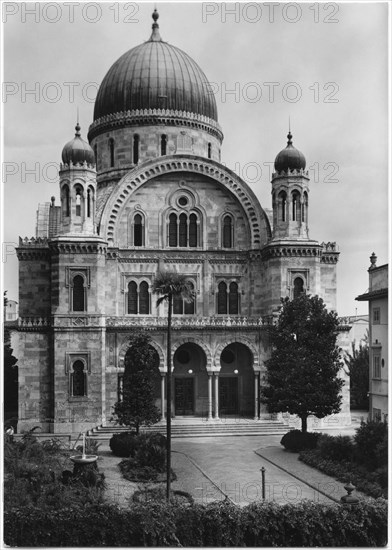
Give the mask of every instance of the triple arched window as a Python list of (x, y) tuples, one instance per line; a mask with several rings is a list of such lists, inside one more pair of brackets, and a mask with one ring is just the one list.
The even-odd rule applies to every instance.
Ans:
[[(173, 314), (186, 315), (191, 315), (195, 314), (195, 301), (189, 302), (185, 300), (180, 296), (174, 296), (173, 301)], [(190, 280), (188, 283), (191, 290), (194, 291), (194, 285)]]
[(239, 295), (238, 284), (235, 282), (226, 283), (225, 281), (221, 281), (218, 285), (217, 306), (217, 314), (226, 314), (235, 315), (239, 314)]
[(135, 314), (146, 315), (150, 314), (151, 307), (150, 306), (150, 291), (148, 282), (144, 281), (138, 283), (134, 281), (130, 281), (128, 285), (128, 304), (127, 310), (128, 314)]
[(169, 217), (168, 230), (168, 247), (195, 247), (200, 246), (200, 241), (198, 223), (198, 216), (194, 213), (183, 213), (179, 214), (172, 212)]

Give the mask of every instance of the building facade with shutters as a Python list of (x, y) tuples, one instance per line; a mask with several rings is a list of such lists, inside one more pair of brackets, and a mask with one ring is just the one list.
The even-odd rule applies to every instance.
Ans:
[[(220, 163), (223, 134), (218, 122), (216, 100), (206, 84), (208, 78), (187, 54), (161, 39), (155, 10), (151, 39), (125, 53), (112, 65), (99, 88), (87, 142), (82, 139), (78, 123), (74, 139), (64, 146), (59, 174), (60, 206), (53, 201), (39, 205), (36, 237), (21, 239), (17, 252), (19, 260), (19, 293), (18, 350), (20, 383), (19, 425), (22, 430), (36, 425), (54, 433), (77, 431), (109, 422), (113, 405), (121, 395), (124, 359), (129, 350), (129, 333), (139, 327), (148, 330), (156, 353), (156, 399), (164, 420), (166, 357), (166, 305), (156, 306), (156, 297), (150, 292), (157, 271), (170, 270), (185, 273), (194, 290), (196, 299), (190, 304), (177, 299), (174, 303), (172, 350), (173, 378), (173, 416), (194, 416), (209, 421), (232, 417), (259, 419), (270, 418), (259, 398), (266, 361), (269, 355), (268, 327), (279, 310), (281, 297), (305, 292), (321, 296), (331, 310), (336, 308), (336, 266), (339, 254), (335, 243), (319, 243), (309, 237), (308, 218), (310, 183), (304, 155), (294, 147), (290, 131), (286, 147), (277, 155), (272, 180), (272, 209), (263, 208), (251, 189), (239, 176)], [(349, 421), (348, 386), (345, 386), (342, 412), (329, 421), (342, 424)]]

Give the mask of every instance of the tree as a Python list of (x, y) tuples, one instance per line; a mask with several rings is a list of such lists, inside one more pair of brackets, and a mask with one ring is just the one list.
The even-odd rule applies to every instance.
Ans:
[(157, 301), (157, 307), (163, 302), (167, 300), (168, 306), (167, 329), (167, 363), (166, 386), (166, 391), (167, 409), (166, 416), (167, 438), (167, 450), (166, 448), (167, 458), (166, 462), (167, 470), (167, 482), (166, 499), (170, 499), (171, 454), (171, 369), (171, 330), (173, 299), (175, 297), (181, 297), (190, 304), (194, 299), (194, 294), (191, 284), (187, 279), (185, 275), (173, 272), (158, 272), (153, 285), (153, 292), (161, 296)]
[(336, 344), (339, 321), (336, 312), (328, 312), (322, 298), (302, 294), (290, 302), (289, 298), (282, 299), (282, 309), (276, 325), (271, 328), (271, 338), (272, 350), (271, 357), (266, 363), (267, 372), (265, 385), (262, 389), (262, 399), (266, 403), (269, 412), (285, 412), (298, 415), (301, 419), (302, 431), (307, 432), (307, 419), (310, 414), (320, 418), (339, 412), (342, 398), (340, 393), (344, 382), (339, 376), (339, 371), (342, 365), (340, 361), (340, 350)]
[[(7, 417), (17, 415), (18, 405), (18, 372), (17, 359), (13, 355), (13, 350), (11, 347), (11, 338), (9, 329), (5, 326), (4, 331), (4, 412)], [(6, 310), (8, 301), (5, 290), (4, 295), (4, 313)]]
[(137, 332), (130, 337), (129, 344), (130, 347), (125, 357), (124, 362), (125, 366), (123, 384), (123, 392), (122, 399), (114, 404), (114, 413), (117, 417), (119, 424), (134, 427), (138, 435), (141, 425), (153, 425), (160, 420), (160, 413), (154, 403), (154, 379), (157, 374), (156, 352), (150, 344), (150, 337), (146, 334), (142, 332)]
[(365, 344), (360, 344), (359, 348), (355, 348), (355, 342), (352, 342), (352, 346), (351, 353), (347, 353), (344, 360), (347, 368), (346, 372), (350, 378), (350, 404), (352, 408), (364, 409), (368, 410), (369, 404), (369, 399), (368, 395), (369, 389), (369, 348), (367, 339), (365, 339)]

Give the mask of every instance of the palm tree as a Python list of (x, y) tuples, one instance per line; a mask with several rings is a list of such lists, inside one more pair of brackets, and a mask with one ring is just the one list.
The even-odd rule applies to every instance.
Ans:
[(172, 377), (171, 372), (171, 328), (173, 301), (173, 297), (180, 297), (189, 303), (194, 301), (194, 292), (191, 284), (187, 279), (185, 275), (174, 272), (158, 272), (152, 287), (153, 292), (160, 295), (157, 301), (157, 307), (166, 300), (168, 303), (167, 338), (167, 357), (166, 394), (167, 404), (166, 413), (167, 435), (167, 486), (166, 497), (168, 501), (170, 497), (171, 456), (171, 381)]

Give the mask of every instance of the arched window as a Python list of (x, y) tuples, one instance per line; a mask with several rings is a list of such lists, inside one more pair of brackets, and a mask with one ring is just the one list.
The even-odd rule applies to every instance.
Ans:
[[(173, 301), (173, 313), (183, 315), (181, 314), (192, 315), (195, 313), (195, 301), (189, 302), (185, 301), (181, 296), (174, 296)], [(192, 282), (188, 282), (190, 288), (194, 291), (194, 286)]]
[(91, 217), (91, 192), (90, 187), (87, 191), (87, 217)]
[(98, 159), (98, 151), (97, 144), (95, 144), (94, 147), (95, 163), (97, 167)]
[(176, 247), (177, 245), (177, 215), (173, 213), (169, 215), (169, 247)]
[(81, 312), (85, 311), (85, 295), (84, 278), (80, 275), (74, 275), (72, 283), (73, 283), (72, 288), (72, 311), (77, 312)]
[(217, 310), (218, 315), (219, 314), (227, 314), (227, 286), (225, 282), (220, 282), (218, 286)]
[(63, 188), (63, 214), (66, 218), (70, 216), (70, 193), (68, 185), (64, 185)]
[(295, 221), (300, 221), (301, 217), (301, 209), (300, 196), (298, 192), (293, 192), (291, 196), (292, 198), (292, 220)]
[(137, 284), (133, 281), (131, 281), (128, 285), (128, 314), (137, 314), (138, 312), (138, 299)]
[(302, 278), (300, 277), (296, 277), (294, 280), (294, 299), (301, 295), (304, 291), (304, 283)]
[(86, 374), (84, 370), (84, 363), (80, 360), (78, 360), (73, 363), (72, 367), (71, 378), (71, 395), (75, 397), (82, 397), (86, 395)]
[(308, 200), (308, 196), (306, 192), (305, 191), (303, 196), (302, 213), (302, 221), (305, 222), (307, 221)]
[(133, 137), (133, 163), (136, 164), (139, 162), (139, 149), (140, 139), (138, 134), (135, 134)]
[(114, 167), (114, 140), (115, 139), (111, 138), (109, 140), (109, 144), (110, 162), (110, 167)]
[(238, 288), (238, 284), (234, 282), (231, 282), (229, 288), (229, 314), (237, 315), (239, 311), (239, 299)]
[(286, 221), (286, 216), (287, 200), (286, 193), (283, 191), (281, 191), (278, 196), (279, 200), (280, 211), (280, 215), (279, 217), (281, 221)]
[(233, 225), (231, 216), (226, 215), (223, 219), (223, 247), (226, 248), (232, 248), (233, 246)]
[(191, 214), (189, 218), (189, 247), (197, 247), (197, 218), (196, 214)]
[(163, 156), (167, 154), (167, 136), (165, 135), (161, 135), (161, 155)]
[(187, 215), (183, 213), (179, 215), (179, 246), (182, 247), (186, 247), (187, 245), (187, 228), (188, 230), (187, 223)]
[(211, 152), (212, 148), (211, 147), (211, 143), (208, 143), (208, 158), (211, 159)]
[(149, 286), (147, 282), (144, 281), (140, 283), (139, 290), (139, 313), (142, 314), (148, 315), (150, 312), (150, 303)]
[(141, 214), (137, 213), (134, 217), (133, 224), (133, 246), (143, 246), (144, 244), (144, 222), (143, 218)]
[(78, 188), (76, 191), (76, 216), (81, 216), (81, 190)]

